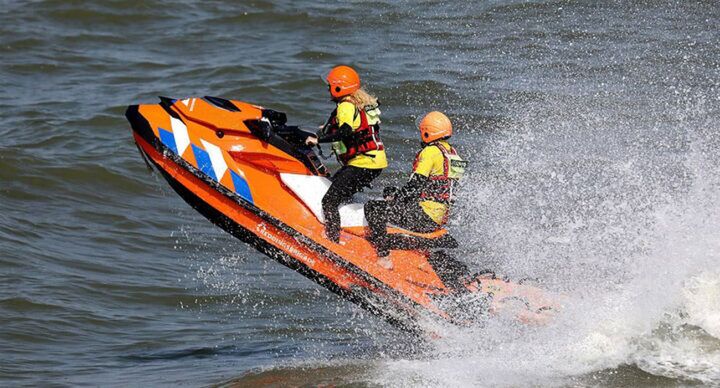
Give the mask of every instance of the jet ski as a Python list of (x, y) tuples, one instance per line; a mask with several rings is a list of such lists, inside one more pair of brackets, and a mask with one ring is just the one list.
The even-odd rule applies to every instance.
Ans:
[(394, 264), (391, 270), (379, 265), (376, 251), (366, 238), (367, 226), (362, 203), (349, 203), (340, 208), (342, 230), (339, 244), (325, 238), (321, 200), (331, 183), (331, 177), (315, 150), (305, 144), (305, 139), (314, 133), (288, 124), (285, 113), (239, 101), (206, 96), (201, 98), (174, 99), (161, 97), (158, 104), (130, 105), (126, 112), (137, 147), (147, 163), (155, 168), (184, 200), (216, 225), (270, 257), (316, 282), (320, 285), (409, 332), (426, 332), (424, 322), (439, 320), (468, 326), (488, 315), (511, 311), (514, 318), (527, 323), (541, 323), (550, 319), (557, 306), (550, 295), (536, 287), (514, 283), (488, 272), (472, 274), (443, 250), (456, 247), (458, 242), (444, 229), (426, 235), (394, 227), (388, 228), (393, 244), (388, 259)]

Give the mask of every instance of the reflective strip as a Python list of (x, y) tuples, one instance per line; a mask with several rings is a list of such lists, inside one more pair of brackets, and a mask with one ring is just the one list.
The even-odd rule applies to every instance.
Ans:
[(201, 143), (209, 155), (210, 160), (214, 171), (218, 181), (221, 180), (228, 168), (228, 167), (223, 157), (221, 149), (217, 146), (202, 139), (201, 138)]
[(231, 170), (230, 172), (233, 183), (235, 188), (235, 192), (243, 198), (247, 200), (253, 204), (253, 200), (252, 195), (250, 191), (249, 185), (243, 177)]
[(181, 156), (185, 151), (190, 143), (189, 137), (186, 125), (180, 120), (174, 117), (170, 117), (173, 134), (177, 147), (176, 152)]
[(205, 151), (193, 144), (191, 146), (195, 156), (197, 163), (197, 167), (204, 173), (209, 176), (216, 181), (219, 180), (215, 174), (209, 154)]
[(376, 135), (376, 131), (372, 129), (371, 130), (371, 135), (373, 140), (376, 144), (378, 148), (378, 150), (382, 150), (384, 149), (383, 144), (381, 140), (374, 135)]

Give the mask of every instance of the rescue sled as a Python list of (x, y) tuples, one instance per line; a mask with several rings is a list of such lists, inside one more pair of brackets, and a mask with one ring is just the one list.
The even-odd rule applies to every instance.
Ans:
[(420, 234), (397, 228), (389, 228), (394, 243), (389, 255), (393, 268), (387, 269), (378, 264), (376, 251), (365, 238), (367, 225), (361, 203), (350, 203), (340, 208), (342, 230), (339, 244), (325, 238), (321, 200), (331, 183), (327, 170), (313, 149), (303, 144), (310, 132), (286, 124), (286, 114), (243, 102), (207, 96), (179, 100), (160, 97), (160, 104), (130, 105), (125, 114), (131, 124), (135, 141), (143, 157), (163, 175), (173, 189), (189, 204), (212, 222), (259, 251), (311, 279), (333, 292), (359, 305), (402, 329), (413, 332), (424, 332), (422, 322), (427, 319), (439, 319), (462, 325), (471, 324), (488, 313), (497, 313), (520, 304), (520, 309), (511, 313), (522, 322), (540, 323), (548, 320), (557, 306), (541, 289), (499, 279), (490, 273), (473, 275), (442, 250), (458, 246), (445, 229), (429, 234)]

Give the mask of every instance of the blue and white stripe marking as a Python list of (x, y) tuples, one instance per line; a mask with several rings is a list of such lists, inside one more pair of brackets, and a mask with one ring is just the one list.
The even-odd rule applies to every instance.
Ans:
[[(218, 146), (202, 139), (201, 140), (204, 149), (190, 143), (186, 125), (180, 120), (171, 117), (172, 132), (162, 128), (158, 127), (161, 142), (181, 157), (185, 151), (190, 145), (197, 163), (197, 167), (204, 173), (218, 183), (229, 169), (229, 168), (223, 156), (222, 151)], [(234, 187), (236, 193), (249, 202), (254, 203), (249, 185), (242, 172), (239, 168), (237, 172), (230, 170), (231, 177)]]

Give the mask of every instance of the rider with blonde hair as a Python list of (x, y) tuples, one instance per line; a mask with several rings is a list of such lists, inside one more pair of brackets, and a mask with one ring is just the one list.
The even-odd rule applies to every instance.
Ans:
[(336, 66), (324, 78), (328, 86), (332, 101), (337, 104), (326, 124), (317, 137), (310, 137), (305, 141), (309, 145), (332, 142), (334, 151), (342, 165), (341, 169), (332, 176), (332, 184), (323, 198), (322, 204), (325, 220), (326, 236), (333, 242), (339, 242), (340, 232), (340, 221), (339, 206), (344, 202), (350, 201), (353, 195), (361, 190), (376, 178), (387, 165), (387, 160), (384, 146), (379, 135), (380, 113), (378, 100), (361, 88), (359, 75), (349, 66)]

